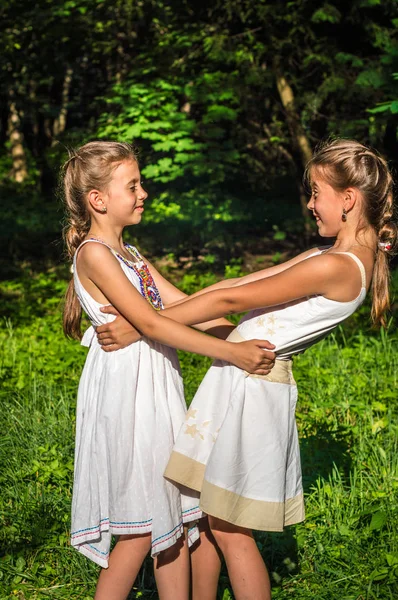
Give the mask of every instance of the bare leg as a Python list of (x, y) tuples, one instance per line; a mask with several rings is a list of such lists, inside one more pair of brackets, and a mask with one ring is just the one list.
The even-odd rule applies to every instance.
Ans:
[(151, 542), (151, 538), (149, 534), (139, 536), (131, 535), (120, 536), (117, 543), (110, 556), (108, 568), (101, 571), (98, 581), (94, 600), (125, 600), (130, 592), (144, 559), (150, 548)]
[(270, 582), (267, 570), (256, 544), (251, 531), (247, 529), (236, 526), (216, 518), (209, 516), (209, 522), (211, 530), (218, 545), (223, 553), (234, 594), (236, 600), (271, 600), (271, 591)]
[(184, 535), (174, 545), (159, 554), (154, 561), (154, 570), (157, 587), (160, 600), (188, 600), (189, 594), (189, 555), (187, 542)]
[(199, 522), (200, 539), (193, 546), (190, 554), (191, 560), (192, 594), (192, 600), (216, 600), (217, 594), (217, 586), (221, 567), (220, 552), (210, 529), (207, 518), (201, 518)]

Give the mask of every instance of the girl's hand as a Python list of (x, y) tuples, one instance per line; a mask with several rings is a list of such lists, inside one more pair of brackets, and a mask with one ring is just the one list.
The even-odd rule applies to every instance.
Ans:
[[(82, 284), (89, 290), (94, 299), (102, 304), (111, 304), (141, 333), (146, 337), (168, 346), (226, 361), (239, 365), (246, 369), (252, 369), (254, 360), (254, 366), (260, 365), (259, 373), (263, 372), (266, 364), (264, 351), (259, 347), (264, 343), (258, 340), (258, 348), (254, 350), (256, 356), (253, 357), (253, 346), (254, 342), (246, 342), (246, 348), (242, 351), (236, 350), (236, 344), (224, 341), (196, 331), (157, 312), (151, 306), (133, 285), (120, 267), (119, 261), (100, 243), (84, 245), (79, 252), (77, 259), (77, 267)], [(191, 303), (200, 302), (202, 298), (198, 298)], [(219, 294), (216, 290), (207, 295)], [(200, 319), (202, 323), (208, 319)], [(183, 310), (178, 306), (177, 311)], [(195, 318), (195, 322), (200, 321)]]
[(124, 348), (133, 343), (141, 339), (142, 335), (111, 305), (100, 308), (101, 312), (107, 314), (111, 314), (116, 316), (115, 320), (100, 326), (96, 328), (97, 339), (102, 348), (106, 352), (112, 352)]
[(229, 342), (234, 346), (231, 350), (233, 355), (232, 363), (251, 374), (264, 375), (268, 375), (275, 363), (275, 353), (266, 349), (274, 346), (265, 340), (250, 340), (243, 342), (235, 343)]

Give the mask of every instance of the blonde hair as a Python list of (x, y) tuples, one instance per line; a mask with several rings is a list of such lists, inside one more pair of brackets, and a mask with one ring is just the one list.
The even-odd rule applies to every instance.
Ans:
[(386, 325), (385, 315), (390, 306), (388, 255), (393, 255), (396, 249), (397, 241), (397, 226), (394, 220), (393, 180), (386, 160), (376, 151), (353, 140), (335, 139), (321, 144), (315, 151), (313, 156), (307, 165), (305, 173), (305, 180), (309, 182), (311, 169), (321, 167), (323, 176), (326, 182), (336, 190), (341, 192), (350, 187), (355, 187), (362, 193), (365, 224), (360, 226), (358, 230), (371, 226), (377, 235), (378, 243), (372, 281), (372, 319), (375, 324)]
[[(87, 196), (91, 189), (106, 191), (116, 167), (121, 163), (128, 160), (137, 160), (136, 154), (131, 144), (107, 141), (94, 141), (86, 144), (74, 151), (70, 151), (70, 156), (63, 166), (62, 171), (62, 185), (67, 221), (64, 231), (64, 238), (68, 257), (72, 262), (76, 251), (88, 233), (91, 225), (90, 215), (88, 209)], [(63, 317), (63, 329), (66, 336), (75, 339), (81, 339), (81, 322), (82, 310), (74, 288), (73, 277), (69, 283), (65, 297)]]

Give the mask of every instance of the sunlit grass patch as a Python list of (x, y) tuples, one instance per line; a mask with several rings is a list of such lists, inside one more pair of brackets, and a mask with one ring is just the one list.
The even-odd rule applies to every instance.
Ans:
[[(302, 457), (307, 517), (305, 523), (287, 529), (283, 534), (257, 534), (257, 541), (271, 572), (274, 599), (337, 600), (392, 599), (398, 597), (398, 538), (396, 524), (398, 520), (397, 386), (398, 336), (392, 329), (387, 333), (362, 333), (361, 325), (367, 329), (367, 322), (356, 321), (295, 359), (294, 374), (299, 386), (299, 399), (297, 411)], [(87, 599), (93, 597), (98, 569), (69, 546), (70, 507), (72, 487), (75, 402), (78, 382), (86, 350), (62, 337), (58, 310), (51, 301), (40, 313), (12, 322), (4, 322), (0, 335), (1, 428), (0, 447), (0, 599)], [(187, 395), (190, 400), (210, 361), (197, 356), (180, 353)], [(145, 564), (131, 597), (156, 598), (150, 558)], [(219, 585), (219, 598), (232, 598), (225, 570)], [(201, 282), (185, 282), (193, 286)]]

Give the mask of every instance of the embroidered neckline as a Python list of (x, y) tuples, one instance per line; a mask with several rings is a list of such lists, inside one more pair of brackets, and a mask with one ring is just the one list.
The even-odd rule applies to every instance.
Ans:
[(121, 254), (115, 250), (100, 238), (94, 237), (89, 238), (89, 240), (96, 241), (108, 247), (113, 254), (117, 258), (122, 262), (138, 276), (140, 285), (140, 293), (149, 303), (155, 310), (161, 310), (163, 307), (161, 297), (154, 280), (147, 265), (146, 265), (137, 249), (132, 245), (124, 243), (124, 246), (133, 257), (137, 259), (136, 261), (131, 261), (127, 259)]
[(125, 246), (133, 256), (139, 258), (139, 262), (133, 262), (126, 259), (121, 255), (120, 257), (123, 263), (129, 268), (133, 270), (138, 275), (140, 283), (140, 290), (142, 295), (150, 304), (155, 310), (160, 310), (164, 307), (158, 290), (148, 267), (145, 263), (136, 249), (132, 246), (125, 244)]

